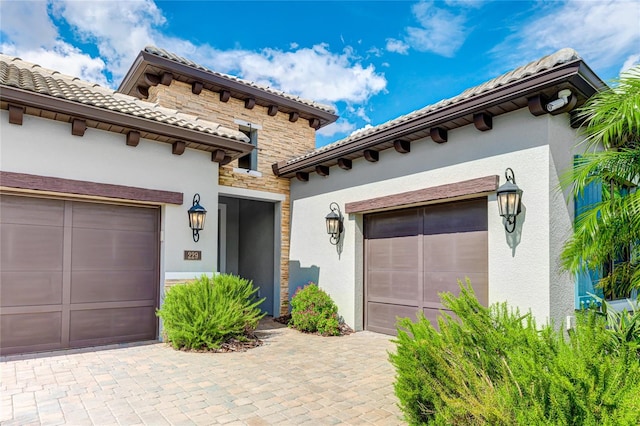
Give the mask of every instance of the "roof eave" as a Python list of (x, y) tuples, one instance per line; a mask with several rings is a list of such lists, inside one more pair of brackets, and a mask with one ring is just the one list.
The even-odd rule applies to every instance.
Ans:
[(308, 157), (292, 162), (283, 161), (272, 165), (273, 172), (278, 176), (290, 178), (295, 176), (296, 172), (307, 171), (313, 167), (365, 149), (369, 149), (384, 142), (400, 138), (414, 132), (443, 124), (449, 121), (477, 112), (522, 96), (531, 96), (545, 89), (563, 83), (569, 83), (585, 97), (589, 97), (606, 86), (582, 60), (575, 60), (567, 63), (486, 92), (435, 110), (418, 117), (361, 137), (334, 148), (319, 152)]
[(97, 121), (170, 138), (177, 141), (189, 142), (205, 146), (205, 149), (199, 149), (207, 152), (213, 149), (223, 149), (233, 159), (245, 155), (253, 150), (253, 145), (220, 136), (180, 127), (114, 111), (33, 92), (8, 86), (1, 85), (0, 100), (19, 105), (47, 110), (79, 118)]
[(240, 82), (217, 76), (209, 72), (186, 65), (145, 51), (141, 51), (124, 78), (118, 89), (119, 92), (135, 96), (136, 86), (139, 80), (148, 67), (152, 66), (177, 75), (181, 75), (190, 80), (204, 82), (238, 92), (244, 93), (249, 97), (253, 97), (275, 105), (299, 112), (304, 119), (317, 118), (320, 122), (320, 128), (334, 122), (338, 119), (338, 115), (332, 113), (295, 100), (286, 98)]

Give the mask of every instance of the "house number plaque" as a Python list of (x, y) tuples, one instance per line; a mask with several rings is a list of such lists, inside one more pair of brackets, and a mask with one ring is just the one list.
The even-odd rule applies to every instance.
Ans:
[(184, 260), (193, 260), (200, 261), (201, 259), (201, 251), (191, 250), (185, 250), (184, 253)]

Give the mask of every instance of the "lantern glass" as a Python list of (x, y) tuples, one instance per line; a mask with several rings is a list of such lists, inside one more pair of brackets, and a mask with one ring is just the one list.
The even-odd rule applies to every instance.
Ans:
[(520, 203), (522, 191), (514, 184), (507, 182), (499, 188), (497, 192), (499, 212), (500, 216), (504, 217), (508, 219), (514, 217), (520, 213)]
[(205, 219), (207, 211), (204, 207), (199, 204), (200, 198), (199, 194), (195, 194), (193, 200), (193, 205), (188, 211), (189, 225), (192, 230), (197, 231), (204, 229)]
[(189, 224), (191, 229), (196, 230), (203, 230), (204, 228), (206, 214), (206, 210), (202, 210), (192, 211), (191, 209), (189, 212)]
[(326, 221), (327, 233), (334, 236), (338, 234), (339, 233), (340, 225), (340, 219), (339, 215), (332, 211), (326, 217)]

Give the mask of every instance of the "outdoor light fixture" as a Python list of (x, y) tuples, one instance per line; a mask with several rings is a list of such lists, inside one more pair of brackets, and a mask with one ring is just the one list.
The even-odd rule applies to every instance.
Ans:
[(498, 188), (497, 193), (499, 212), (500, 216), (504, 217), (506, 221), (505, 225), (505, 229), (508, 233), (512, 233), (515, 229), (516, 225), (516, 216), (521, 212), (521, 201), (522, 191), (515, 183), (515, 178), (513, 170), (511, 168), (507, 168), (505, 174), (506, 182)]
[(330, 213), (326, 217), (326, 222), (327, 232), (330, 236), (330, 243), (333, 245), (337, 245), (340, 239), (340, 235), (343, 230), (343, 217), (341, 213), (340, 209), (337, 203), (333, 202), (330, 205)]
[(193, 203), (192, 207), (188, 211), (189, 225), (193, 232), (193, 238), (194, 242), (199, 242), (199, 231), (204, 229), (204, 225), (206, 213), (207, 213), (206, 209), (199, 204), (200, 200), (200, 196), (197, 192), (193, 198)]

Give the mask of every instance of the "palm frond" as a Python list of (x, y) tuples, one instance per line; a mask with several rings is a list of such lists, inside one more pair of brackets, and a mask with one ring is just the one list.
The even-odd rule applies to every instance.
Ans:
[(611, 89), (600, 92), (595, 95), (582, 107), (578, 111), (578, 118), (585, 121), (584, 131), (586, 135), (585, 141), (590, 149), (601, 145), (608, 149), (625, 146), (630, 147), (638, 146), (640, 127), (640, 84), (640, 66), (636, 66), (622, 74), (618, 80), (614, 81), (615, 86)]

